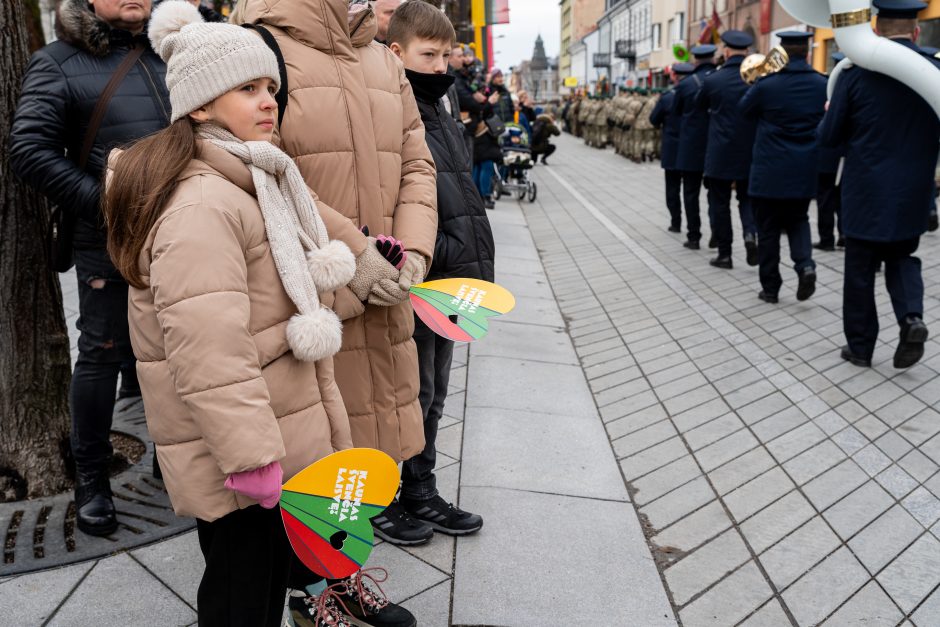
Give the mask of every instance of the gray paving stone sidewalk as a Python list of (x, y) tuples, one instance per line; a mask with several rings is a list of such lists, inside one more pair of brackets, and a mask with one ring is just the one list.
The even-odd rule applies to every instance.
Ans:
[[(498, 249), (497, 280), (515, 293), (518, 308), (493, 324), (491, 335), (478, 343), (456, 349), (450, 391), (438, 440), (439, 486), (443, 495), (484, 516), (486, 525), (478, 535), (457, 539), (438, 535), (428, 546), (403, 549), (379, 542), (369, 564), (388, 568), (392, 579), (384, 586), (391, 599), (413, 610), (421, 626), (468, 625), (674, 625), (676, 620), (637, 517), (574, 344), (569, 334), (520, 207), (514, 202), (501, 202), (491, 216)], [(196, 592), (203, 563), (194, 532), (91, 562), (0, 580), (0, 625), (114, 626), (146, 621), (161, 625), (194, 625)], [(66, 310), (72, 328), (77, 316), (75, 277), (62, 276)]]
[[(379, 544), (371, 563), (390, 569), (389, 596), (415, 611), (421, 625), (831, 625), (940, 625), (940, 416), (934, 408), (940, 398), (940, 342), (930, 339), (924, 362), (902, 373), (890, 367), (896, 332), (886, 293), (878, 293), (883, 332), (872, 369), (862, 370), (840, 361), (842, 253), (818, 253), (819, 290), (808, 303), (795, 301), (796, 277), (788, 271), (777, 307), (757, 301), (758, 278), (737, 249), (732, 272), (708, 267), (709, 251), (685, 251), (680, 237), (667, 232), (661, 171), (655, 164), (637, 165), (564, 136), (551, 166), (532, 171), (540, 189), (537, 203), (500, 202), (491, 215), (498, 246), (497, 280), (517, 295), (517, 309), (494, 324), (489, 338), (457, 351), (439, 444), (442, 492), (487, 519), (481, 534), (456, 540), (438, 536), (429, 546), (406, 550)], [(195, 593), (202, 562), (193, 533), (115, 556), (0, 582), (0, 624), (121, 625), (147, 618), (163, 626), (195, 622)], [(922, 241), (928, 326), (938, 318), (937, 235)], [(74, 321), (74, 278), (66, 277), (66, 309)]]
[[(818, 253), (819, 288), (810, 302), (795, 301), (796, 275), (785, 268), (780, 306), (759, 302), (757, 272), (745, 264), (738, 231), (734, 271), (714, 269), (706, 263), (713, 252), (684, 250), (681, 236), (668, 233), (661, 169), (655, 164), (637, 165), (564, 136), (551, 166), (535, 168), (540, 201), (522, 207), (555, 295), (672, 602), (683, 625), (940, 625), (940, 416), (934, 408), (940, 397), (940, 342), (930, 339), (924, 361), (904, 373), (890, 367), (898, 332), (885, 290), (878, 287), (882, 332), (872, 369), (860, 369), (840, 360), (838, 350), (843, 343), (841, 320), (842, 253)], [(926, 235), (922, 242), (928, 325), (937, 320), (937, 235)]]

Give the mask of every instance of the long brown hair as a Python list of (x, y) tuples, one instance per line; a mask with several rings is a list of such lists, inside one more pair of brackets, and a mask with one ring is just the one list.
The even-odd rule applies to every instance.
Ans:
[(193, 123), (188, 116), (178, 120), (162, 131), (141, 139), (121, 154), (105, 184), (103, 211), (108, 233), (107, 249), (116, 267), (131, 286), (142, 289), (147, 287), (140, 273), (139, 257), (150, 231), (177, 186), (178, 178), (196, 154), (195, 136)]

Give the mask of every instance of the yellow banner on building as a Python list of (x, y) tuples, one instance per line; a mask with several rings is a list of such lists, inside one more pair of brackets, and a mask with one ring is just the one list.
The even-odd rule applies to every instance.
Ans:
[(578, 77), (570, 76), (565, 78), (563, 83), (565, 87), (573, 88), (578, 86)]

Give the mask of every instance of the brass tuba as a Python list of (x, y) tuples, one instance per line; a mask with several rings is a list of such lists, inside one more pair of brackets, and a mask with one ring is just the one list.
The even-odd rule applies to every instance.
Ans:
[(767, 55), (757, 54), (750, 55), (745, 58), (740, 67), (740, 73), (743, 80), (749, 84), (753, 84), (757, 79), (777, 72), (784, 68), (789, 62), (789, 57), (785, 50), (780, 46), (776, 46), (771, 49)]

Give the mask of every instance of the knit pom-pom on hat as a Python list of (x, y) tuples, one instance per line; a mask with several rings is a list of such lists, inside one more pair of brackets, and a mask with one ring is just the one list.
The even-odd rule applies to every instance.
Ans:
[(332, 240), (324, 247), (307, 252), (308, 266), (318, 292), (332, 292), (348, 284), (352, 279), (355, 273), (356, 267), (355, 257), (347, 245), (339, 240)]
[(297, 359), (307, 362), (315, 362), (335, 354), (340, 350), (342, 342), (342, 324), (334, 312), (322, 307), (312, 312), (305, 314), (295, 314), (288, 323), (286, 334), (288, 344)]
[(185, 0), (165, 0), (154, 9), (148, 27), (148, 36), (153, 48), (166, 63), (173, 54), (173, 42), (182, 29), (189, 24), (202, 23), (203, 20), (197, 8)]

